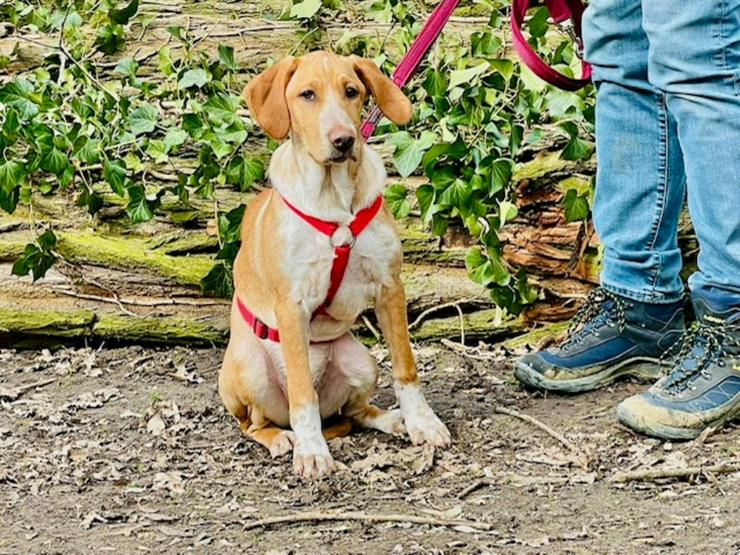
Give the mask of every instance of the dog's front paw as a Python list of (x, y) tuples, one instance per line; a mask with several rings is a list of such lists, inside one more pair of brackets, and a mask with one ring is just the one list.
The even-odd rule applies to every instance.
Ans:
[(295, 442), (295, 435), (292, 431), (286, 430), (281, 430), (274, 438), (269, 447), (269, 451), (272, 458), (278, 458), (290, 452)]
[(451, 434), (446, 426), (428, 406), (428, 411), (407, 414), (405, 417), (405, 426), (412, 443), (417, 444), (427, 443), (434, 446), (443, 447), (448, 447), (451, 443)]
[(441, 447), (449, 446), (451, 442), (451, 434), (445, 425), (437, 416), (427, 402), (417, 384), (410, 384), (404, 385), (396, 384), (395, 389), (398, 398), (406, 429), (411, 440), (415, 445), (424, 443)]
[(299, 476), (305, 479), (313, 479), (328, 475), (336, 469), (335, 463), (329, 451), (326, 441), (322, 437), (320, 442), (316, 440), (302, 441), (299, 437), (296, 441), (294, 446), (293, 463), (294, 472)]

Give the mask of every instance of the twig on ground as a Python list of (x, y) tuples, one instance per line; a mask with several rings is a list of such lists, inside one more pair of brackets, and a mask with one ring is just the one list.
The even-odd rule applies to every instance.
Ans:
[(19, 386), (13, 387), (4, 387), (0, 386), (0, 399), (12, 401), (17, 399), (28, 391), (50, 384), (58, 380), (55, 378), (50, 378)]
[(413, 328), (420, 324), (427, 316), (433, 313), (446, 308), (454, 307), (458, 309), (461, 314), (460, 304), (469, 302), (469, 299), (461, 299), (459, 300), (453, 301), (434, 306), (427, 309), (418, 315), (416, 319), (408, 326), (409, 330)]
[(462, 490), (457, 496), (459, 499), (463, 499), (472, 493), (482, 488), (490, 486), (494, 484), (493, 479), (489, 478), (482, 478), (473, 483)]
[(610, 482), (623, 483), (635, 481), (651, 481), (670, 478), (688, 478), (708, 473), (715, 474), (723, 474), (740, 472), (740, 461), (707, 466), (699, 466), (680, 468), (665, 468), (641, 470), (629, 472), (618, 473), (609, 479)]
[(464, 314), (458, 303), (454, 305), (458, 312), (460, 325), (460, 345), (465, 345), (465, 329)]
[(377, 341), (381, 341), (381, 334), (367, 317), (367, 316), (363, 315), (362, 317), (364, 323), (373, 335)]
[(481, 351), (480, 347), (474, 347), (465, 345), (458, 342), (455, 342), (443, 337), (440, 341), (443, 345), (458, 353), (462, 356), (468, 358), (481, 361), (490, 361), (497, 358), (497, 354)]
[(456, 527), (461, 526), (483, 531), (493, 531), (492, 525), (484, 522), (440, 518), (402, 514), (378, 514), (359, 512), (305, 512), (296, 514), (273, 517), (247, 522), (243, 525), (245, 530), (285, 523), (290, 524), (302, 522), (340, 521), (387, 522), (408, 523), (433, 526)]
[(496, 413), (508, 415), (529, 423), (544, 431), (554, 438), (571, 451), (578, 453), (579, 449), (574, 444), (568, 440), (561, 434), (539, 420), (531, 416), (519, 412), (515, 410), (505, 408), (500, 406), (494, 407), (494, 412)]

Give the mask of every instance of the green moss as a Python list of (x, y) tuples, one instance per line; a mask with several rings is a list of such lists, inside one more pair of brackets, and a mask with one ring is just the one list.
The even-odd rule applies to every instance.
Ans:
[(68, 311), (35, 311), (0, 308), (0, 334), (25, 335), (39, 335), (69, 338), (78, 337), (84, 337), (90, 335), (95, 318), (94, 313), (86, 310)]
[(555, 172), (562, 171), (575, 165), (573, 163), (560, 158), (560, 152), (559, 151), (539, 155), (530, 161), (522, 164), (515, 168), (513, 175), (512, 180), (516, 182), (526, 179), (534, 179), (542, 177)]
[(90, 231), (80, 232), (63, 232), (58, 235), (59, 241), (56, 250), (66, 259), (70, 261), (125, 270), (144, 270), (168, 278), (185, 285), (199, 285), (200, 281), (212, 269), (213, 261), (206, 256), (172, 257), (156, 250), (149, 249), (146, 240), (124, 237), (109, 237), (99, 236)]
[(180, 344), (197, 346), (206, 345), (224, 345), (227, 337), (227, 322), (204, 322), (185, 317), (176, 317), (142, 318), (106, 313), (101, 313), (92, 330), (94, 335), (103, 339), (108, 339), (140, 343), (173, 344)]
[[(524, 328), (525, 324), (521, 319), (508, 320), (502, 323), (497, 323), (496, 309), (487, 309), (463, 315), (463, 326), (466, 341), (471, 340), (491, 340), (512, 334)], [(445, 338), (460, 338), (461, 323), (458, 316), (445, 317), (447, 318), (432, 319), (425, 321), (416, 330), (412, 330), (412, 338), (417, 341), (421, 341)]]
[(541, 344), (545, 339), (558, 339), (564, 334), (568, 327), (570, 322), (564, 321), (545, 325), (523, 334), (505, 341), (502, 345), (509, 350), (519, 350), (528, 347), (536, 347)]

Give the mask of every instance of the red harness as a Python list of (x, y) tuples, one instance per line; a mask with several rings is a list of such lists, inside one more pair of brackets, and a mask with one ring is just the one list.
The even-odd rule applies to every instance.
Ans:
[[(358, 237), (375, 217), (379, 212), (383, 202), (383, 198), (381, 194), (370, 206), (358, 212), (353, 220), (347, 227), (351, 236), (351, 241), (337, 246), (332, 243), (334, 247), (334, 259), (330, 275), (330, 285), (325, 299), (321, 306), (313, 313), (312, 318), (321, 315), (325, 315), (341, 284), (347, 268), (351, 251)], [(242, 316), (258, 338), (279, 342), (279, 331), (268, 326), (246, 307), (242, 301), (237, 297), (237, 306)], [(331, 239), (338, 230), (344, 226), (340, 224), (319, 219), (304, 213), (283, 198), (283, 202), (298, 216), (317, 230)]]

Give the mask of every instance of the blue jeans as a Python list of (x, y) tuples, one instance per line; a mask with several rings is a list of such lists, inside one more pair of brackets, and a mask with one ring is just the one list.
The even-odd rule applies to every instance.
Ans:
[(586, 59), (593, 64), (597, 92), (596, 117), (597, 177), (593, 220), (606, 251), (601, 285), (613, 292), (641, 302), (670, 303), (682, 298), (683, 286), (679, 276), (682, 260), (677, 241), (679, 218), (687, 192), (689, 209), (700, 247), (698, 270), (688, 281), (694, 295), (706, 293), (728, 305), (740, 305), (740, 0), (592, 0), (584, 16), (583, 28)]

